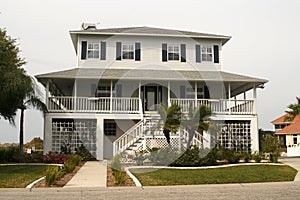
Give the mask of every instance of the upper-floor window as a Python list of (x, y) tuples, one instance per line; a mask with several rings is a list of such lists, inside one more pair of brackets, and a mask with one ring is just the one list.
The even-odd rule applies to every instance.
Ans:
[(212, 47), (210, 46), (202, 46), (201, 51), (202, 57), (202, 61), (212, 62), (213, 55), (212, 51)]
[(297, 134), (293, 134), (293, 143), (294, 145), (298, 144), (298, 139), (297, 136), (298, 138)]
[(134, 59), (134, 45), (132, 44), (123, 44), (122, 47), (122, 59)]
[(87, 49), (87, 57), (90, 58), (97, 58), (97, 60), (100, 56), (100, 47), (99, 43), (90, 43), (89, 41)]
[(106, 42), (104, 41), (99, 42), (95, 42), (81, 41), (81, 58), (82, 60), (89, 59), (95, 59), (106, 60)]
[(172, 61), (177, 61), (186, 62), (186, 45), (184, 44), (169, 44), (163, 43), (162, 46), (162, 60), (163, 62)]
[(168, 60), (179, 60), (179, 45), (168, 45)]
[(116, 42), (116, 60), (131, 60), (140, 61), (141, 59), (141, 43), (137, 42), (132, 44), (122, 44), (122, 42)]
[(210, 62), (219, 63), (219, 46), (217, 45), (210, 46), (208, 45), (204, 45), (196, 44), (195, 49), (196, 57), (196, 61), (197, 63), (204, 62)]

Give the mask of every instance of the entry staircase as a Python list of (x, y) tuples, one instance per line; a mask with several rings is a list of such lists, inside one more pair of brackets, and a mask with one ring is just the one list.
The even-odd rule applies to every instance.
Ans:
[[(124, 154), (128, 155), (127, 163), (132, 161), (131, 157), (134, 157), (136, 153), (142, 151), (156, 147), (157, 148), (163, 148), (168, 146), (168, 144), (163, 133), (163, 123), (159, 116), (160, 115), (145, 115), (144, 118), (127, 131), (113, 143), (113, 155)], [(184, 129), (180, 129), (176, 134), (170, 134), (170, 140), (171, 146), (176, 147), (180, 149), (186, 147), (188, 142), (189, 136), (189, 132)], [(199, 148), (204, 146), (210, 141), (205, 138), (198, 132), (196, 130), (194, 137), (192, 138), (191, 145), (195, 145), (199, 147)]]

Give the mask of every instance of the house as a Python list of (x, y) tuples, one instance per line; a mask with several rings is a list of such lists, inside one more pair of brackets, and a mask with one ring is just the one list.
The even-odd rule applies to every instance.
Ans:
[(285, 118), (289, 116), (289, 114), (285, 114), (271, 122), (274, 126), (275, 131), (275, 135), (277, 135), (279, 139), (280, 145), (285, 145), (287, 148), (287, 156), (290, 157), (296, 156), (300, 156), (300, 116), (296, 116), (292, 121), (285, 120), (287, 119)]
[[(256, 105), (257, 101), (257, 88), (262, 88), (267, 80), (222, 71), (222, 57), (223, 47), (232, 37), (221, 35), (147, 27), (97, 29), (94, 24), (83, 24), (82, 30), (69, 31), (77, 58), (77, 66), (72, 69), (37, 75), (36, 79), (46, 87), (46, 102), (48, 109), (44, 122), (44, 149), (46, 153), (50, 150), (60, 152), (61, 146), (66, 144), (70, 146), (72, 151), (83, 145), (99, 160), (111, 158), (115, 155), (128, 150), (140, 150), (153, 147), (164, 147), (168, 145), (163, 135), (157, 110), (160, 104), (168, 105), (175, 104), (180, 105), (183, 113), (187, 113), (190, 106), (196, 107), (202, 104), (209, 106), (213, 114), (211, 118), (215, 125), (215, 129), (202, 134), (196, 133), (193, 139), (193, 144), (209, 148), (217, 145), (241, 151), (258, 151), (258, 134)], [(179, 147), (185, 146), (189, 133), (185, 130), (180, 129), (179, 133), (171, 135), (171, 145)]]

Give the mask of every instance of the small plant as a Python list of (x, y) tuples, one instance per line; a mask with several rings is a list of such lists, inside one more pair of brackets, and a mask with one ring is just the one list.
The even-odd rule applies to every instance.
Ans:
[(182, 155), (171, 164), (171, 166), (187, 166), (191, 167), (198, 166), (200, 165), (199, 148), (196, 146), (192, 146), (187, 149), (186, 150)]
[(263, 137), (262, 147), (262, 151), (265, 153), (269, 153), (270, 154), (269, 161), (272, 162), (278, 162), (278, 156), (279, 152), (278, 150), (279, 144), (279, 140), (275, 137), (267, 135)]
[(64, 165), (63, 169), (65, 173), (69, 173), (73, 172), (73, 171), (78, 164), (79, 164), (82, 159), (79, 155), (75, 155), (73, 154), (69, 156), (68, 161), (67, 159), (64, 163)]
[(251, 158), (252, 157), (250, 153), (244, 152), (244, 154), (243, 152), (241, 156), (243, 157), (245, 163), (246, 163), (250, 162)]
[(252, 157), (255, 161), (256, 163), (260, 163), (262, 159), (262, 155), (260, 153), (256, 152), (252, 155)]
[(47, 169), (46, 174), (45, 180), (45, 184), (48, 186), (54, 185), (56, 181), (60, 176), (60, 173), (58, 167), (49, 166)]
[(155, 148), (151, 149), (150, 152), (149, 159), (154, 165), (163, 166), (167, 166), (174, 162), (179, 156), (180, 155), (178, 151), (178, 149), (170, 147), (166, 147), (161, 149)]
[(51, 151), (49, 151), (49, 153), (43, 156), (42, 160), (44, 160), (42, 161), (46, 163), (50, 163), (63, 164), (69, 157), (69, 155), (67, 154), (57, 154)]
[(147, 158), (145, 155), (146, 152), (144, 151), (136, 152), (135, 150), (135, 157), (132, 159), (135, 160), (138, 166), (143, 166), (144, 160), (148, 159)]
[(203, 166), (212, 166), (217, 165), (217, 154), (218, 150), (215, 148), (213, 148), (208, 154), (201, 159), (201, 161), (200, 165)]
[(238, 163), (240, 159), (240, 154), (236, 152), (232, 151), (234, 150), (229, 149), (225, 149), (223, 153), (224, 153), (224, 158), (231, 164)]
[(112, 173), (114, 177), (116, 185), (117, 184), (121, 184), (125, 182), (126, 178), (126, 174), (123, 170), (122, 172), (121, 166), (120, 157), (118, 154), (117, 156), (115, 156), (111, 164)]
[(97, 159), (90, 153), (88, 149), (86, 149), (86, 148), (83, 144), (77, 149), (76, 150), (76, 154), (80, 156), (81, 156), (84, 161), (92, 161)]

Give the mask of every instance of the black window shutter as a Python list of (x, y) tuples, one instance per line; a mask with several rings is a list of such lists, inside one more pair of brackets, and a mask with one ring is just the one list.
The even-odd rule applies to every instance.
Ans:
[(122, 43), (120, 42), (116, 42), (116, 60), (121, 60), (121, 49)]
[(135, 61), (140, 61), (141, 59), (141, 44), (139, 43), (135, 43)]
[(219, 46), (218, 45), (214, 45), (213, 47), (214, 53), (214, 63), (219, 63)]
[(185, 96), (185, 87), (186, 86), (182, 85), (180, 87), (180, 98), (185, 98), (186, 94)]
[(196, 51), (196, 63), (200, 63), (201, 61), (201, 46), (200, 45), (196, 45), (195, 47), (196, 49), (195, 53)]
[(92, 96), (96, 96), (96, 92), (97, 88), (96, 84), (91, 84), (91, 94)]
[(206, 99), (210, 99), (210, 94), (209, 90), (207, 86), (204, 86), (204, 98)]
[(122, 95), (122, 85), (121, 84), (117, 84), (116, 87), (116, 95), (117, 97), (121, 97)]
[(162, 62), (167, 62), (167, 45), (168, 44), (164, 43), (162, 45)]
[(181, 62), (186, 62), (186, 45), (185, 44), (181, 44), (181, 49), (180, 47), (181, 55)]
[(87, 51), (87, 41), (82, 41), (81, 46), (81, 59), (84, 59), (82, 60), (86, 59)]
[(102, 60), (106, 60), (106, 42), (101, 42), (101, 54), (100, 59)]

